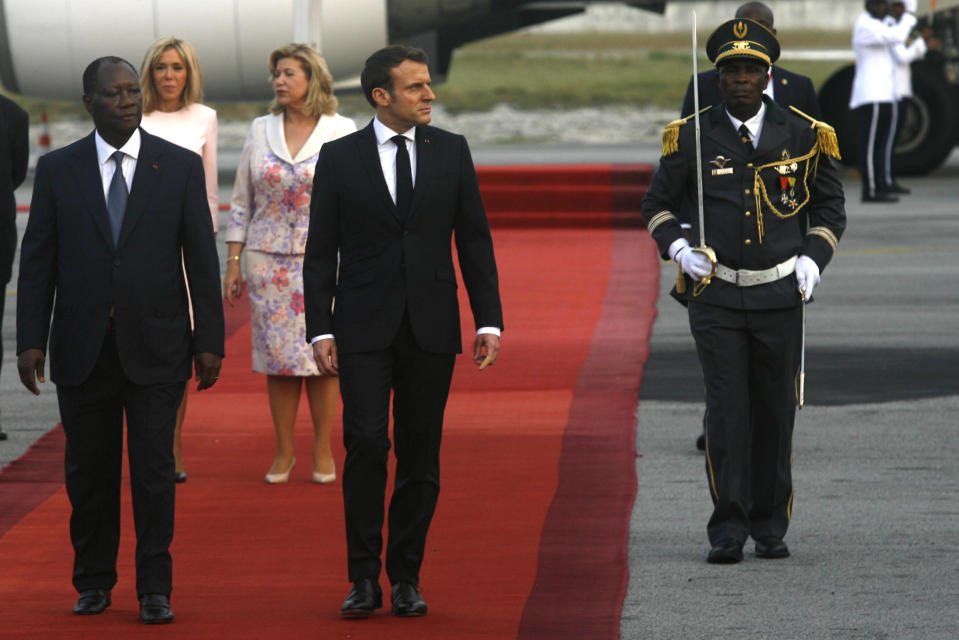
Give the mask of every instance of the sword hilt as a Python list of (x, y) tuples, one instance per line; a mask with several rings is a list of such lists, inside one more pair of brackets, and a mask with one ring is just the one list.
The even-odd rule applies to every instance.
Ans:
[(693, 294), (694, 296), (698, 296), (710, 283), (712, 278), (715, 274), (718, 261), (714, 250), (710, 247), (704, 245), (692, 247), (691, 251), (700, 253), (704, 255), (709, 259), (711, 266), (711, 273), (694, 285)]

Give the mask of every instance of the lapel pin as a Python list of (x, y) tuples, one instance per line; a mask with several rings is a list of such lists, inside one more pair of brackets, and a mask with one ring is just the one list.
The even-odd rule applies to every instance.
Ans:
[(424, 138), (424, 143), (430, 143), (430, 139), (428, 138)]
[(158, 169), (158, 165), (157, 164), (153, 164), (152, 167), (154, 169)]

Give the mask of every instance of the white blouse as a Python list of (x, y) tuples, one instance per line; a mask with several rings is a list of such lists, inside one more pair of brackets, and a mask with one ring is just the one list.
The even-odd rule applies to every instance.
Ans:
[(175, 112), (164, 112), (157, 110), (143, 116), (141, 126), (149, 133), (195, 152), (201, 156), (204, 169), (208, 201), (212, 218), (214, 231), (218, 231), (219, 226), (218, 219), (219, 201), (217, 159), (217, 142), (218, 130), (216, 110), (201, 104), (195, 103)]

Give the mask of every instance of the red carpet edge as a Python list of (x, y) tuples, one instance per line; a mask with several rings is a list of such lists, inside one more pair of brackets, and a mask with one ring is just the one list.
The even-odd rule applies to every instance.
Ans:
[(616, 230), (609, 286), (587, 360), (581, 369), (562, 446), (559, 484), (542, 531), (537, 578), (522, 617), (518, 638), (559, 640), (619, 638), (621, 609), (628, 583), (628, 544), (629, 522), (636, 491), (636, 411), (643, 366), (649, 354), (649, 340), (656, 315), (660, 263), (652, 239), (643, 231)]

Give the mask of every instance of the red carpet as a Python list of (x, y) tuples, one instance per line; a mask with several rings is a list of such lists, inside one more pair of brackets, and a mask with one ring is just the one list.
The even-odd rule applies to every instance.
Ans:
[[(619, 225), (607, 210), (604, 225), (494, 229), (507, 327), (499, 363), (480, 373), (463, 357), (457, 364), (444, 434), (442, 493), (430, 535), (422, 583), (431, 614), (415, 621), (391, 618), (387, 608), (369, 621), (339, 621), (337, 608), (348, 590), (340, 484), (319, 486), (309, 483), (311, 434), (304, 401), (297, 434), (298, 465), (288, 486), (268, 486), (261, 480), (272, 458), (273, 439), (263, 377), (249, 372), (249, 331), (246, 302), (228, 311), (228, 354), (220, 382), (212, 391), (191, 395), (184, 442), (190, 480), (178, 489), (173, 606), (178, 621), (162, 631), (138, 625), (132, 564), (133, 540), (128, 488), (124, 489), (124, 527), (113, 606), (104, 616), (73, 617), (67, 499), (61, 484), (62, 470), (53, 434), (0, 474), (0, 600), (0, 638), (136, 637), (154, 634), (182, 638), (260, 638), (264, 637), (501, 639), (506, 638), (616, 638), (628, 574), (626, 558), (629, 519), (635, 490), (635, 407), (655, 309), (659, 266), (652, 242), (644, 231)], [(8, 497), (19, 493), (36, 506), (7, 516)], [(343, 457), (338, 426), (334, 438), (340, 467)]]

